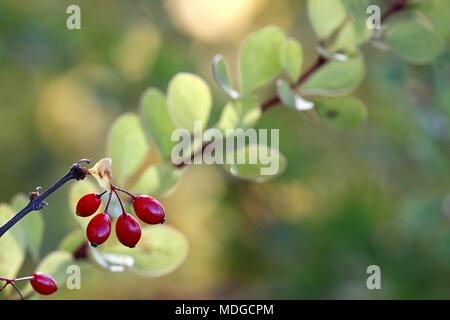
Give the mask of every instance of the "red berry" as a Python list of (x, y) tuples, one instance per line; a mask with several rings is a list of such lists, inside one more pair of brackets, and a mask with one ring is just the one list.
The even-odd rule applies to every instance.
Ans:
[(101, 196), (95, 193), (91, 193), (83, 196), (78, 202), (76, 207), (76, 211), (77, 215), (82, 217), (86, 217), (91, 215), (97, 211), (101, 204)]
[(105, 242), (109, 238), (111, 231), (111, 221), (107, 213), (100, 213), (93, 217), (89, 223), (86, 230), (86, 234), (88, 239), (93, 247), (95, 247)]
[(117, 236), (119, 241), (124, 245), (131, 248), (135, 247), (139, 241), (141, 237), (141, 228), (139, 223), (134, 217), (126, 213), (119, 216), (116, 223), (116, 228), (115, 226)]
[(40, 294), (44, 295), (48, 295), (52, 294), (57, 291), (57, 286), (55, 280), (50, 276), (49, 275), (38, 272), (32, 274), (33, 279), (29, 280), (34, 290)]
[(157, 200), (152, 197), (144, 195), (140, 195), (133, 199), (133, 207), (137, 216), (146, 223), (151, 224), (157, 224), (165, 222), (165, 212), (162, 206)]

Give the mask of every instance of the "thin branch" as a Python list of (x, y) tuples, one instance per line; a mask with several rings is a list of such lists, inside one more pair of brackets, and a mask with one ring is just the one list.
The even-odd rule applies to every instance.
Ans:
[[(319, 69), (329, 61), (328, 59), (322, 56), (319, 56), (316, 61), (306, 72), (302, 74), (298, 80), (291, 86), (293, 90), (297, 89), (303, 84)], [(272, 107), (281, 103), (281, 98), (277, 95), (262, 103), (261, 106), (262, 111), (266, 111)]]
[(12, 287), (13, 287), (18, 294), (20, 296), (21, 300), (25, 300), (25, 299), (21, 292), (14, 283), (15, 282), (11, 282)]
[[(8, 282), (7, 280), (4, 285), (1, 287), (0, 288), (0, 292), (5, 289), (6, 286), (10, 284), (9, 280)], [(0, 280), (3, 281), (5, 280)]]
[(107, 213), (108, 213), (108, 209), (110, 204), (113, 193), (114, 192), (110, 191), (107, 202), (107, 204), (106, 204), (104, 212)]
[(31, 200), (24, 208), (1, 227), (0, 228), (0, 238), (12, 227), (29, 213), (33, 211), (37, 211), (43, 208), (47, 204), (43, 201), (60, 188), (67, 182), (71, 180), (82, 180), (86, 177), (87, 173), (87, 169), (81, 166), (82, 163), (88, 163), (91, 161), (86, 159), (82, 159), (74, 164), (72, 166), (66, 174), (53, 185), (42, 194), (38, 194), (34, 193), (34, 195)]

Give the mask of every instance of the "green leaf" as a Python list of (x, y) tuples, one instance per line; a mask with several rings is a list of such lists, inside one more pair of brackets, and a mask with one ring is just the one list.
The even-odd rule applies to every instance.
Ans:
[(60, 243), (58, 249), (60, 251), (65, 251), (71, 253), (72, 253), (77, 249), (84, 243), (87, 241), (86, 238), (84, 231), (80, 229), (71, 232), (63, 238), (63, 239)]
[(119, 185), (123, 185), (127, 177), (129, 177), (141, 165), (145, 158), (148, 151), (148, 146), (145, 135), (138, 117), (130, 112), (119, 117), (113, 124), (109, 132), (108, 149), (108, 153), (112, 160), (114, 178)]
[(433, 25), (436, 32), (446, 41), (450, 36), (450, 24), (448, 18), (450, 15), (450, 1), (436, 0), (428, 0), (419, 2), (416, 7), (418, 11), (425, 15), (428, 19)]
[[(281, 174), (285, 169), (287, 162), (284, 156), (275, 149), (262, 144), (251, 144), (236, 150), (227, 150), (227, 158), (231, 156), (234, 158), (233, 164), (224, 164), (223, 168), (234, 176), (244, 179), (259, 182), (263, 182), (271, 179)], [(264, 154), (264, 158), (260, 156)], [(239, 161), (240, 158), (243, 161)]]
[(281, 48), (284, 44), (285, 40), (285, 36), (283, 32), (279, 27), (273, 26), (269, 26), (257, 31), (249, 36), (244, 42), (241, 48), (239, 62), (241, 95), (247, 96), (277, 76), (282, 71), (282, 66), (279, 58)]
[(134, 263), (130, 270), (140, 275), (152, 277), (162, 276), (175, 270), (183, 262), (187, 255), (188, 249), (188, 244), (184, 235), (173, 227), (166, 225), (156, 225), (154, 226), (147, 226), (142, 229), (142, 236), (137, 246), (131, 250), (119, 244), (108, 250), (110, 253), (120, 253), (129, 255), (134, 259)]
[[(58, 287), (58, 291), (63, 290), (66, 284), (66, 280), (68, 276), (67, 272), (67, 267), (75, 263), (72, 256), (69, 252), (59, 251), (54, 251), (44, 257), (36, 268), (34, 272), (39, 272), (47, 274), (53, 277), (56, 282)], [(26, 287), (22, 291), (22, 295), (27, 295), (35, 292), (31, 286), (28, 281)]]
[(351, 96), (345, 96), (347, 97), (327, 98), (317, 99), (315, 102), (316, 109), (320, 117), (325, 121), (333, 126), (340, 128), (353, 128), (361, 124), (367, 117), (367, 113), (366, 108), (360, 100)]
[(344, 62), (338, 61), (332, 61), (327, 63), (323, 66), (308, 79), (301, 88), (301, 92), (302, 96), (309, 95), (314, 95), (335, 96), (348, 94), (358, 87), (364, 78), (365, 72), (365, 67), (363, 59), (361, 56), (357, 56)]
[(289, 84), (285, 81), (281, 79), (276, 81), (277, 87), (277, 93), (281, 100), (286, 106), (294, 108), (299, 111), (303, 111), (308, 110), (314, 108), (314, 103), (304, 100), (300, 96), (296, 94)]
[(212, 61), (212, 68), (214, 77), (217, 83), (224, 93), (228, 95), (232, 99), (239, 99), (239, 94), (231, 85), (231, 83), (228, 70), (228, 66), (226, 61), (224, 57), (220, 55), (216, 55)]
[(257, 101), (253, 98), (248, 98), (242, 99), (228, 102), (225, 106), (221, 114), (220, 118), (218, 122), (217, 127), (222, 130), (240, 128), (245, 129), (254, 126), (261, 117), (261, 110), (260, 106)]
[(25, 255), (24, 251), (12, 234), (8, 232), (0, 238), (0, 276), (7, 278), (13, 278), (19, 275), (17, 273), (24, 262)]
[[(8, 233), (13, 235), (13, 236), (21, 247), (26, 247), (26, 237), (24, 228), (21, 223), (19, 223), (15, 225), (8, 231)], [(3, 225), (11, 219), (17, 212), (15, 212), (11, 206), (7, 204), (0, 204), (0, 225)]]
[(341, 0), (342, 3), (348, 14), (351, 17), (337, 37), (336, 43), (332, 46), (334, 50), (354, 48), (363, 43), (369, 40), (372, 34), (372, 30), (367, 27), (367, 17), (368, 19), (367, 10), (369, 4), (369, 0)]
[[(39, 257), (39, 254), (42, 243), (44, 230), (44, 223), (42, 213), (38, 211), (28, 213), (20, 222), (23, 232), (24, 240), (24, 244), (31, 254), (34, 260), (37, 261)], [(18, 194), (13, 198), (12, 203), (12, 207), (15, 212), (19, 212), (21, 210), (29, 203), (29, 198), (23, 194)]]
[(385, 43), (395, 52), (412, 64), (426, 64), (431, 62), (437, 58), (442, 53), (445, 48), (444, 42), (441, 37), (437, 35), (435, 31), (430, 27), (421, 22), (415, 20), (411, 20), (388, 27), (385, 37)]
[(151, 88), (145, 91), (141, 100), (142, 115), (145, 129), (149, 132), (152, 138), (155, 142), (163, 159), (169, 159), (172, 149), (176, 142), (171, 141), (171, 137), (172, 133), (176, 128), (171, 119), (164, 94), (159, 89)]
[(160, 163), (160, 164), (149, 166), (143, 173), (138, 180), (136, 184), (132, 187), (132, 191), (138, 194), (148, 194), (156, 196), (161, 196), (170, 194), (175, 188), (182, 174), (182, 170), (176, 169), (173, 165), (169, 164)]
[(346, 19), (347, 13), (343, 4), (340, 0), (308, 0), (308, 13), (310, 21), (314, 30), (316, 34), (319, 39), (323, 40), (330, 36), (342, 23)]
[(291, 38), (286, 40), (281, 49), (280, 56), (280, 60), (283, 67), (287, 72), (293, 82), (295, 82), (299, 78), (303, 62), (303, 50), (301, 44), (296, 40)]
[(69, 206), (71, 211), (69, 214), (74, 217), (77, 222), (78, 222), (84, 231), (90, 219), (87, 217), (81, 217), (76, 214), (76, 206), (80, 198), (85, 195), (89, 193), (94, 193), (98, 192), (98, 188), (96, 184), (87, 179), (80, 181), (71, 185), (69, 191)]
[(317, 35), (320, 40), (327, 40), (328, 46), (328, 50), (335, 51), (354, 48), (370, 39), (372, 31), (366, 26), (367, 16), (366, 10), (369, 4), (367, 0), (310, 0), (308, 3), (308, 12), (311, 23)]
[(179, 73), (170, 81), (168, 89), (168, 107), (173, 121), (178, 127), (185, 128), (192, 132), (194, 131), (194, 121), (200, 121), (202, 128), (206, 128), (211, 111), (212, 103), (211, 93), (209, 87), (205, 82), (205, 81), (196, 75), (187, 73)]

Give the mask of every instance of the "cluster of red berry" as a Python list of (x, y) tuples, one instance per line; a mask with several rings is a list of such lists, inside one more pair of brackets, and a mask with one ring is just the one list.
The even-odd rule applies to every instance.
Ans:
[[(109, 238), (111, 231), (111, 219), (108, 210), (112, 195), (115, 194), (121, 206), (122, 214), (117, 218), (115, 229), (118, 240), (124, 245), (131, 248), (135, 247), (141, 237), (141, 228), (139, 222), (133, 216), (126, 212), (118, 193), (118, 191), (130, 196), (132, 201), (133, 207), (136, 214), (142, 221), (148, 224), (159, 224), (165, 222), (165, 213), (163, 207), (157, 200), (150, 196), (144, 195), (135, 195), (125, 190), (112, 186), (107, 203), (103, 212), (96, 215), (91, 219), (87, 227), (86, 232), (87, 237), (93, 247), (95, 247), (103, 243)], [(93, 193), (84, 195), (77, 203), (76, 212), (78, 216), (87, 217), (95, 213), (99, 208), (102, 201), (102, 197), (106, 192), (99, 194)]]
[(0, 277), (0, 281), (4, 281), (6, 283), (0, 288), (0, 292), (9, 285), (12, 285), (19, 294), (22, 299), (24, 298), (18, 289), (15, 285), (16, 281), (17, 282), (28, 280), (35, 291), (40, 294), (45, 295), (49, 295), (55, 293), (57, 290), (57, 285), (55, 280), (49, 275), (40, 272), (36, 272), (30, 276), (19, 278), (9, 279)]

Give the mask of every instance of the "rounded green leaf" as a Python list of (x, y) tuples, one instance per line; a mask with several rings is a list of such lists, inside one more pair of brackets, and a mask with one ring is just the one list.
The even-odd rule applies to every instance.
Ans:
[(303, 50), (300, 42), (291, 38), (286, 40), (281, 49), (280, 56), (280, 60), (283, 67), (286, 71), (290, 77), (293, 82), (294, 82), (299, 78), (302, 66), (303, 60)]
[(450, 34), (450, 24), (448, 18), (450, 15), (450, 1), (436, 0), (428, 0), (419, 2), (416, 7), (420, 13), (424, 14), (433, 25), (436, 32), (445, 40), (449, 38)]
[(430, 27), (421, 22), (415, 20), (411, 20), (391, 26), (387, 31), (385, 37), (385, 43), (395, 52), (409, 62), (415, 64), (426, 64), (434, 60), (442, 53), (445, 48), (444, 42), (440, 36)]
[(224, 164), (223, 168), (234, 176), (244, 179), (259, 182), (263, 182), (271, 179), (281, 174), (286, 167), (287, 162), (284, 156), (275, 149), (262, 144), (251, 144), (236, 150), (227, 150), (227, 157), (231, 157), (229, 153), (232, 153), (232, 158), (234, 159), (233, 164)]
[[(72, 256), (69, 252), (59, 251), (54, 251), (44, 257), (36, 268), (34, 272), (39, 272), (47, 274), (53, 277), (56, 282), (58, 287), (58, 291), (63, 290), (66, 285), (66, 280), (68, 276), (67, 271), (67, 267), (75, 263), (75, 262)], [(28, 281), (26, 287), (22, 291), (22, 295), (27, 295), (35, 292), (31, 286)]]
[(188, 73), (179, 73), (170, 81), (168, 89), (168, 107), (173, 121), (178, 127), (185, 128), (192, 132), (194, 131), (194, 122), (199, 121), (202, 128), (206, 128), (210, 115), (212, 104), (211, 92), (205, 81), (196, 75)]
[(352, 128), (361, 124), (367, 117), (367, 110), (363, 103), (357, 98), (350, 96), (345, 97), (327, 98), (317, 99), (315, 102), (316, 109), (320, 117), (325, 121), (333, 126), (340, 128)]
[(220, 55), (216, 55), (212, 61), (212, 68), (214, 77), (217, 83), (224, 93), (228, 95), (232, 99), (239, 99), (239, 93), (232, 88), (228, 70), (228, 66), (226, 61), (224, 57)]
[[(38, 260), (42, 242), (44, 230), (44, 223), (42, 213), (38, 211), (34, 211), (26, 215), (20, 222), (22, 230), (23, 230), (24, 244), (30, 253), (34, 260)], [(29, 198), (23, 194), (17, 194), (12, 200), (11, 206), (15, 212), (18, 212), (24, 208), (29, 202)]]
[(341, 0), (308, 0), (308, 12), (309, 18), (313, 28), (316, 33), (317, 37), (322, 40), (329, 36), (342, 24), (345, 19), (347, 15), (346, 9)]
[(281, 48), (284, 44), (285, 40), (285, 36), (283, 32), (279, 27), (273, 26), (269, 26), (257, 31), (249, 36), (244, 42), (241, 48), (239, 62), (241, 95), (247, 96), (277, 76), (281, 72), (282, 68), (279, 56)]
[(0, 238), (0, 273), (1, 277), (9, 278), (13, 278), (20, 275), (16, 274), (20, 269), (24, 260), (25, 256), (24, 251), (12, 234), (8, 232)]
[(142, 236), (137, 246), (132, 249), (127, 248), (120, 244), (116, 245), (107, 251), (114, 253), (120, 253), (128, 255), (134, 259), (134, 263), (130, 270), (138, 274), (145, 276), (153, 277), (162, 276), (171, 272), (181, 265), (187, 255), (188, 249), (188, 244), (184, 235), (173, 227), (166, 225), (157, 225), (153, 226), (147, 226), (142, 229)]
[(71, 210), (69, 214), (74, 217), (75, 220), (79, 223), (84, 231), (89, 221), (89, 217), (81, 217), (76, 214), (76, 206), (80, 198), (85, 195), (89, 193), (93, 193), (98, 192), (98, 188), (96, 184), (87, 179), (78, 182), (74, 183), (70, 186), (69, 193), (69, 206)]
[(71, 232), (63, 238), (59, 245), (58, 250), (72, 253), (87, 241), (84, 231), (80, 229), (78, 229)]
[[(13, 236), (17, 241), (20, 246), (25, 248), (26, 246), (26, 237), (24, 227), (21, 223), (19, 223), (15, 225), (8, 231), (8, 233), (13, 235)], [(9, 221), (14, 215), (18, 213), (18, 210), (16, 213), (15, 211), (10, 205), (6, 204), (0, 204), (0, 225), (3, 225)]]
[(123, 185), (127, 177), (134, 173), (137, 168), (141, 165), (144, 160), (149, 149), (139, 118), (135, 114), (128, 113), (117, 118), (110, 129), (108, 143), (108, 153), (112, 160), (114, 179), (118, 185)]
[(363, 58), (361, 56), (357, 56), (346, 61), (330, 61), (323, 66), (308, 79), (301, 88), (301, 92), (302, 96), (307, 95), (313, 95), (336, 96), (348, 94), (357, 88), (364, 78), (365, 72), (365, 66)]
[(161, 163), (159, 164), (150, 166), (145, 170), (136, 183), (132, 188), (132, 191), (138, 194), (148, 194), (156, 196), (161, 196), (170, 194), (175, 188), (182, 174), (182, 170), (176, 168), (170, 164)]
[(240, 128), (245, 129), (254, 126), (261, 117), (261, 110), (260, 106), (257, 101), (253, 98), (249, 98), (251, 97), (228, 102), (225, 106), (221, 114), (217, 127), (222, 130)]
[(171, 119), (164, 94), (160, 90), (153, 88), (149, 88), (144, 93), (141, 99), (141, 108), (144, 127), (149, 133), (156, 144), (163, 159), (169, 159), (172, 149), (175, 144), (171, 139), (172, 133), (176, 128)]

